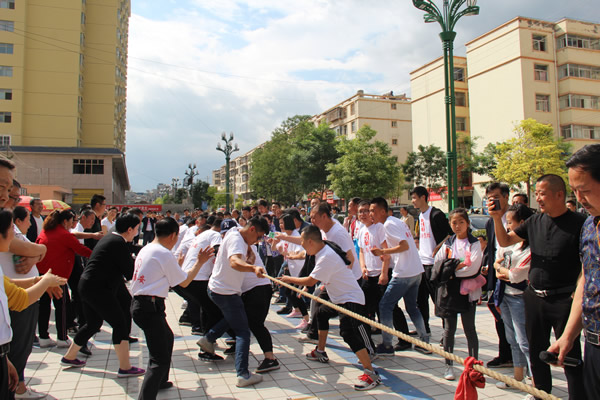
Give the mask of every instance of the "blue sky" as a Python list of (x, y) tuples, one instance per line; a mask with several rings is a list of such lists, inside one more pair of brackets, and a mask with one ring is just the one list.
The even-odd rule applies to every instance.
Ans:
[[(197, 165), (200, 178), (205, 180), (224, 163), (223, 154), (214, 150), (222, 132), (233, 132), (242, 154), (268, 139), (272, 130), (288, 117), (298, 114), (316, 114), (355, 94), (360, 89), (372, 94), (390, 92), (410, 94), (409, 72), (442, 55), (438, 24), (423, 24), (423, 13), (413, 7), (411, 0), (304, 0), (300, 1), (278, 0), (132, 0), (129, 40), (127, 126), (127, 164), (132, 190), (141, 191), (155, 187), (159, 183), (170, 183), (173, 177), (182, 178), (189, 162)], [(480, 16), (462, 18), (457, 25), (456, 55), (464, 54), (464, 43), (519, 15), (551, 21), (569, 17), (600, 22), (596, 0), (528, 0), (480, 1)]]

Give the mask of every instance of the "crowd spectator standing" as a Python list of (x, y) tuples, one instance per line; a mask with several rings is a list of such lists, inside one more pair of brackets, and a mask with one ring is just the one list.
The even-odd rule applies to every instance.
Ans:
[(156, 219), (152, 212), (148, 212), (142, 220), (141, 228), (143, 244), (144, 246), (154, 240)]
[(400, 219), (407, 225), (413, 236), (414, 238), (415, 234), (415, 221), (413, 216), (408, 212), (408, 208), (406, 206), (402, 206), (400, 209), (401, 218)]
[(41, 199), (37, 198), (32, 198), (30, 201), (30, 206), (31, 210), (30, 217), (30, 226), (27, 232), (27, 237), (33, 244), (42, 230), (44, 217), (41, 213), (43, 210), (43, 204)]

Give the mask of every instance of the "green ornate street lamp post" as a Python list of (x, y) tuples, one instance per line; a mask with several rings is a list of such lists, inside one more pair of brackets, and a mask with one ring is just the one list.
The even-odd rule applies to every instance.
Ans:
[(226, 158), (226, 211), (229, 212), (230, 210), (229, 194), (230, 192), (230, 172), (229, 167), (230, 161), (230, 157), (232, 153), (239, 150), (237, 143), (232, 146), (232, 143), (234, 139), (234, 134), (231, 132), (228, 140), (225, 132), (223, 132), (221, 136), (221, 140), (225, 143), (224, 147), (221, 147), (221, 143), (218, 142), (216, 149), (224, 153)]
[[(453, 42), (456, 36), (454, 29), (457, 21), (463, 16), (475, 15), (479, 14), (479, 8), (476, 4), (476, 0), (443, 0), (442, 10), (431, 0), (413, 0), (413, 5), (417, 8), (426, 12), (424, 19), (426, 23), (438, 22), (442, 29), (440, 36), (443, 43), (444, 57), (445, 100), (446, 116), (447, 151), (447, 180), (449, 211), (458, 206), (458, 171), (456, 145), (454, 74), (453, 49)], [(460, 9), (466, 3), (466, 8)]]

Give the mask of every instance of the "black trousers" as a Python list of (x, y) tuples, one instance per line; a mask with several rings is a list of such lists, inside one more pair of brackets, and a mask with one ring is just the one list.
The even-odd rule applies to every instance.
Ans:
[(174, 341), (174, 335), (166, 320), (165, 307), (164, 299), (151, 296), (135, 296), (131, 305), (131, 313), (136, 324), (142, 329), (144, 333), (149, 354), (149, 359), (146, 371), (138, 399), (141, 400), (156, 399), (160, 385), (168, 381), (169, 377), (169, 373)]
[[(364, 323), (345, 314), (339, 314), (340, 321), (339, 325), (340, 335), (349, 346), (354, 353), (366, 348), (370, 355), (375, 353), (374, 346), (370, 333), (370, 327)], [(331, 308), (325, 305), (320, 306), (316, 316), (319, 330), (329, 330), (329, 319), (338, 316), (338, 312)], [(343, 304), (337, 304), (348, 310), (356, 313), (365, 316), (365, 306), (355, 303), (348, 302)]]
[[(570, 294), (561, 294), (543, 298), (538, 297), (529, 286), (524, 292), (523, 297), (525, 306), (526, 330), (530, 348), (530, 356), (531, 366), (535, 387), (551, 394), (552, 386), (552, 379), (550, 366), (539, 359), (539, 352), (547, 350), (550, 344), (551, 330), (554, 330), (556, 339), (561, 336), (566, 325), (570, 312), (572, 301)], [(583, 375), (583, 367), (565, 367), (564, 370), (568, 385), (569, 400), (585, 400), (586, 396)], [(581, 360), (581, 348), (578, 337), (574, 342), (572, 350), (566, 355)]]
[(78, 290), (78, 286), (81, 275), (83, 273), (84, 263), (86, 259), (76, 254), (73, 269), (68, 280), (68, 285), (71, 291), (71, 299), (70, 306), (68, 310), (68, 316), (67, 320), (70, 324), (77, 319), (77, 326), (81, 326), (85, 324), (85, 318), (83, 314), (83, 309), (81, 299)]
[(55, 318), (57, 337), (60, 340), (67, 340), (67, 305), (70, 301), (67, 285), (61, 286), (64, 295), (59, 299), (50, 299), (50, 296), (46, 292), (42, 295), (39, 301), (38, 329), (39, 333), (39, 337), (45, 339), (49, 338), (49, 332), (48, 332), (51, 309), (50, 303), (53, 303), (55, 310)]
[(600, 399), (600, 346), (590, 344), (586, 341), (585, 345), (584, 368), (584, 379), (585, 387), (588, 399)]
[(272, 288), (270, 284), (255, 287), (241, 295), (246, 313), (250, 330), (255, 337), (263, 353), (269, 352), (273, 351), (272, 339), (269, 331), (264, 324), (270, 308), (270, 302), (272, 295)]
[[(202, 321), (197, 323), (202, 327), (205, 333), (224, 317), (219, 307), (215, 305), (208, 295), (207, 289), (208, 285), (208, 281), (193, 281), (185, 288), (177, 286), (172, 289), (178, 294), (188, 300), (188, 306), (193, 305), (195, 306), (190, 308), (190, 312), (196, 309), (200, 311), (200, 315), (197, 318)], [(194, 316), (190, 315), (191, 322), (194, 327)]]
[(144, 231), (143, 234), (143, 244), (144, 246), (154, 240), (155, 235), (154, 231)]
[(15, 394), (9, 391), (8, 369), (7, 362), (7, 356), (5, 355), (0, 358), (0, 400), (6, 400), (10, 399), (11, 395)]
[(9, 311), (11, 319), (11, 326), (13, 333), (13, 337), (10, 344), (9, 358), (15, 367), (19, 376), (19, 381), (24, 381), (24, 372), (28, 358), (31, 353), (38, 317), (38, 313), (39, 307), (38, 302), (36, 302), (21, 312), (13, 311)]
[(430, 297), (435, 305), (435, 288), (432, 282), (430, 281), (432, 269), (433, 265), (424, 265), (424, 270), (420, 284), (417, 299), (418, 307), (422, 315), (425, 326), (426, 332), (429, 333), (431, 332), (429, 324), (430, 309), (429, 308), (429, 299)]
[(366, 316), (374, 321), (376, 315), (379, 320), (379, 303), (386, 289), (387, 285), (379, 285), (379, 275), (372, 277), (368, 277), (368, 279), (363, 279), (361, 287), (365, 296), (365, 302)]

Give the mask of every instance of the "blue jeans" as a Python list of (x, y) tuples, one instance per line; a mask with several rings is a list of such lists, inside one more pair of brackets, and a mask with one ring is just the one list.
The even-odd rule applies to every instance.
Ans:
[(250, 339), (250, 333), (248, 321), (241, 295), (221, 295), (213, 292), (208, 289), (209, 296), (212, 300), (222, 311), (224, 319), (219, 322), (208, 331), (205, 336), (208, 340), (214, 342), (218, 338), (229, 328), (233, 329), (236, 335), (236, 343), (235, 364), (237, 375), (247, 379), (250, 375), (248, 368), (248, 363)]
[[(421, 280), (421, 273), (415, 276), (406, 278), (400, 277), (392, 278), (379, 304), (380, 315), (381, 323), (393, 329), (393, 309), (400, 299), (404, 298), (405, 307), (421, 339), (428, 344), (430, 334), (427, 334), (422, 316), (418, 308), (417, 303), (418, 290)], [(392, 335), (386, 332), (382, 332), (383, 344), (387, 346), (392, 344)]]
[(523, 367), (527, 366), (531, 374), (529, 347), (525, 326), (525, 308), (522, 295), (513, 295), (505, 294), (500, 305), (507, 341), (510, 345), (513, 359), (513, 365), (516, 367)]

